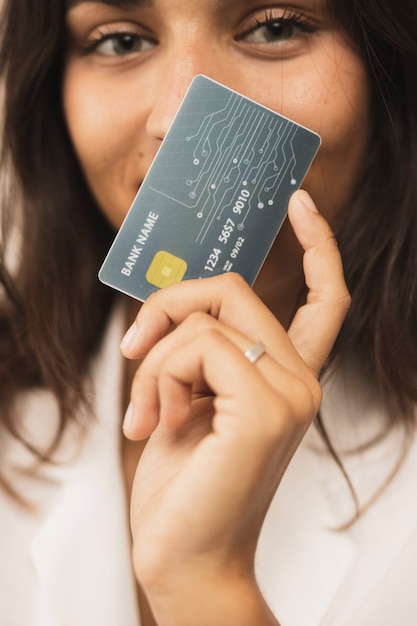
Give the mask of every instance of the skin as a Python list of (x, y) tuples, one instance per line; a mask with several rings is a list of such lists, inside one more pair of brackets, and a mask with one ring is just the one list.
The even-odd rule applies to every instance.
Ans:
[[(123, 9), (94, 2), (78, 2), (67, 13), (69, 40), (63, 83), (63, 107), (74, 147), (94, 196), (111, 223), (118, 228), (139, 187), (194, 74), (203, 73), (320, 133), (324, 143), (304, 183), (321, 212), (321, 216), (305, 190), (294, 194), (289, 207), (289, 222), (283, 227), (252, 291), (238, 276), (230, 275), (199, 281), (188, 281), (151, 295), (124, 340), (121, 351), (130, 359), (145, 358), (133, 381), (130, 406), (123, 425), (126, 436), (134, 441), (149, 438), (132, 490), (131, 512), (135, 573), (151, 605), (154, 617), (146, 616), (145, 626), (156, 621), (160, 626), (277, 624), (260, 593), (253, 572), (253, 557), (264, 514), (291, 457), (319, 408), (321, 392), (317, 379), (350, 304), (337, 247), (325, 218), (335, 227), (346, 210), (361, 173), (367, 142), (369, 96), (365, 66), (342, 31), (331, 21), (321, 1), (301, 0), (289, 6), (279, 3), (268, 5), (259, 0), (207, 0), (191, 3), (186, 0), (159, 0)], [(268, 351), (254, 366), (242, 353), (260, 339)], [(261, 25), (269, 16), (284, 27), (282, 31)], [(293, 314), (305, 285), (309, 288), (306, 303)], [(120, 34), (129, 35), (123, 46)]]
[[(322, 0), (301, 0), (291, 9), (281, 3), (267, 5), (261, 0), (220, 2), (211, 0), (192, 4), (183, 0), (156, 0), (155, 5), (124, 10), (93, 2), (80, 2), (69, 12), (67, 18), (70, 41), (64, 78), (63, 101), (68, 126), (88, 182), (99, 204), (114, 226), (119, 227), (167, 130), (192, 77), (198, 73), (203, 73), (316, 131), (322, 136), (322, 147), (305, 181), (304, 187), (311, 194), (323, 215), (336, 227), (338, 216), (346, 207), (361, 171), (360, 165), (366, 149), (368, 124), (368, 87), (364, 66), (343, 33), (332, 22), (324, 10)], [(256, 290), (284, 324), (288, 324), (303, 284), (300, 247), (286, 223), (257, 281)], [(256, 25), (269, 17), (287, 20), (284, 34), (268, 42), (271, 29)], [(139, 51), (128, 54), (118, 54), (113, 50), (123, 51), (123, 45), (114, 37), (130, 32)], [(101, 39), (113, 36), (94, 48), (90, 48)], [(304, 32), (304, 21), (313, 32)]]
[[(124, 354), (131, 358), (146, 356), (133, 382), (130, 410), (126, 414), (124, 428), (126, 436), (138, 440), (151, 435), (141, 459), (133, 487), (131, 509), (135, 571), (148, 596), (159, 625), (190, 626), (196, 623), (220, 626), (236, 623), (246, 626), (277, 624), (257, 588), (252, 563), (264, 515), (292, 456), (320, 406), (321, 392), (317, 377), (350, 304), (337, 245), (325, 220), (313, 210), (305, 191), (292, 197), (289, 209), (290, 220), (305, 251), (304, 260), (306, 282), (309, 287), (308, 303), (299, 309), (287, 332), (242, 279), (232, 274), (200, 281), (188, 281), (157, 292), (146, 301), (122, 346)], [(268, 352), (253, 366), (243, 354), (258, 339), (268, 347)], [(177, 330), (166, 334), (172, 322)]]

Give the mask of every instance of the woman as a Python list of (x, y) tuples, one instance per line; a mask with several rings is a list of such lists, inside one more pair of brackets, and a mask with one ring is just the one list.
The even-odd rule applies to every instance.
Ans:
[[(376, 3), (304, 0), (296, 5), (230, 2), (93, 2), (56, 0), (33, 7), (27, 0), (5, 3), (1, 65), (5, 79), (4, 188), (1, 412), (3, 431), (1, 515), (4, 562), (15, 566), (2, 573), (5, 623), (137, 624), (139, 620), (130, 563), (119, 458), (129, 496), (139, 456), (141, 460), (132, 491), (133, 558), (142, 624), (284, 624), (384, 624), (396, 617), (403, 625), (414, 623), (412, 591), (408, 590), (417, 523), (411, 495), (417, 464), (414, 432), (415, 378), (415, 184), (417, 11), (412, 0)], [(324, 142), (301, 191), (292, 197), (288, 217), (252, 290), (236, 276), (170, 286), (147, 301), (121, 344), (128, 361), (122, 366), (115, 354), (119, 336), (135, 318), (139, 304), (121, 301), (97, 283), (96, 272), (163, 138), (189, 82), (196, 73), (205, 74), (320, 133)], [(317, 431), (309, 427), (320, 406), (322, 392), (316, 380), (325, 365), (328, 372)], [(334, 240), (325, 217), (336, 234), (353, 303), (339, 334), (350, 301)], [(128, 407), (123, 428), (128, 439), (121, 440), (119, 414)], [(265, 345), (250, 362), (257, 341)]]

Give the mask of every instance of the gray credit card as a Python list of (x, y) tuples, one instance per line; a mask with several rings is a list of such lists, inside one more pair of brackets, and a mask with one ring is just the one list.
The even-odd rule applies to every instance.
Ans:
[(204, 76), (198, 75), (193, 80), (99, 272), (99, 278), (103, 283), (142, 301), (156, 290), (183, 280), (207, 277), (230, 271), (239, 272), (249, 284), (253, 283), (286, 216), (289, 198), (301, 184), (321, 142), (319, 135), (263, 106)]

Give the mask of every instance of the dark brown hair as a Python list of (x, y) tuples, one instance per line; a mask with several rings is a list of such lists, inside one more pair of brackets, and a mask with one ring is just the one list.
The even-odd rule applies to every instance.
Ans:
[(370, 143), (361, 186), (355, 200), (346, 211), (346, 219), (337, 236), (343, 258), (346, 280), (353, 298), (351, 309), (337, 341), (332, 357), (339, 360), (351, 351), (360, 356), (368, 374), (375, 383), (394, 420), (399, 420), (409, 424), (414, 421), (414, 407), (417, 399), (417, 184), (417, 3), (413, 0), (332, 0), (331, 5), (336, 16), (359, 48), (368, 65), (372, 97)]
[[(7, 293), (0, 315), (0, 414), (10, 430), (19, 436), (9, 414), (10, 404), (17, 391), (39, 385), (49, 387), (58, 399), (62, 410), (60, 434), (80, 400), (84, 400), (85, 378), (91, 358), (98, 347), (114, 295), (99, 283), (96, 273), (114, 235), (90, 195), (70, 143), (63, 117), (61, 102), (61, 75), (63, 47), (65, 40), (65, 2), (57, 0), (34, 4), (31, 0), (14, 0), (6, 3), (2, 22), (2, 45), (0, 53), (0, 67), (5, 83), (3, 165), (7, 170), (9, 194), (2, 202), (3, 224), (2, 247), (0, 257), (0, 279)], [(17, 271), (11, 277), (5, 266), (5, 248), (15, 216), (20, 216), (22, 247)]]
[[(53, 390), (62, 406), (61, 432), (83, 394), (83, 383), (92, 356), (99, 345), (114, 296), (96, 280), (97, 271), (112, 238), (112, 232), (89, 193), (68, 136), (61, 107), (61, 77), (66, 8), (64, 0), (5, 0), (1, 30), (0, 69), (5, 85), (5, 111), (2, 165), (8, 168), (12, 193), (3, 199), (3, 241), (0, 259), (0, 278), (6, 293), (0, 319), (0, 417), (16, 435), (20, 436), (8, 413), (16, 391), (41, 384)], [(331, 0), (328, 5), (362, 53), (368, 65), (372, 94), (372, 129), (369, 153), (359, 192), (346, 213), (346, 220), (337, 234), (345, 266), (346, 278), (353, 298), (352, 307), (333, 352), (332, 359), (344, 358), (349, 352), (358, 353), (395, 418), (411, 424), (413, 406), (417, 399), (417, 186), (414, 179), (417, 174), (417, 4), (415, 0)], [(17, 270), (12, 277), (5, 267), (5, 248), (16, 208), (16, 189), (19, 193), (23, 248)]]

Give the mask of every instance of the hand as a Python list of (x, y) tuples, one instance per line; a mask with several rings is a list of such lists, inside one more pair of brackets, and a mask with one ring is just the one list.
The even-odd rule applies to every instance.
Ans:
[[(131, 511), (135, 569), (161, 624), (199, 624), (195, 610), (205, 611), (208, 624), (272, 624), (271, 617), (259, 596), (253, 574), (253, 561), (258, 537), (267, 509), (292, 456), (320, 406), (321, 392), (317, 378), (338, 333), (350, 302), (344, 281), (340, 258), (335, 240), (325, 220), (308, 206), (312, 202), (305, 192), (297, 192), (290, 201), (289, 216), (296, 234), (305, 251), (304, 264), (306, 283), (309, 289), (307, 303), (299, 309), (287, 333), (240, 277), (228, 274), (204, 280), (188, 281), (157, 292), (143, 306), (123, 351), (128, 358), (145, 357), (132, 386), (132, 404), (124, 427), (126, 436), (135, 439), (150, 437), (139, 465), (133, 489)], [(267, 353), (254, 365), (243, 354), (259, 339), (267, 346)], [(209, 606), (201, 605), (209, 587)]]

